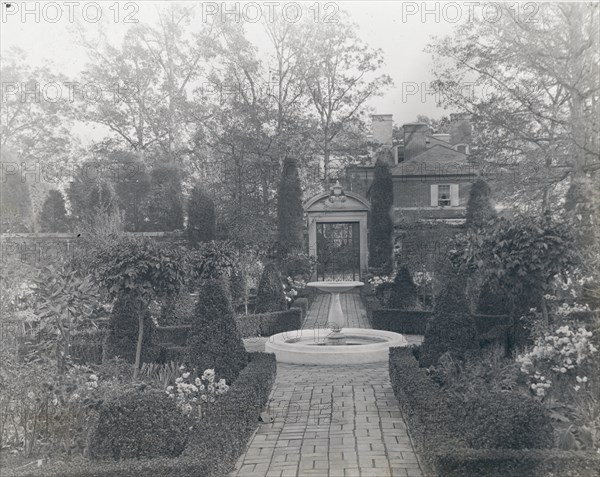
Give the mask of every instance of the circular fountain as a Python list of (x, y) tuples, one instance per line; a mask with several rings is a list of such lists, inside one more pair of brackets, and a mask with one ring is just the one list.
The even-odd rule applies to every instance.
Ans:
[(388, 361), (388, 351), (390, 347), (407, 346), (407, 341), (403, 335), (392, 332), (361, 328), (345, 328), (346, 321), (341, 306), (339, 295), (365, 284), (357, 281), (339, 281), (337, 282), (311, 282), (306, 285), (331, 294), (331, 298), (327, 324), (322, 328), (299, 330), (281, 333), (271, 336), (265, 344), (265, 351), (274, 353), (278, 362), (296, 364), (330, 365), (341, 364), (360, 364), (384, 361)]

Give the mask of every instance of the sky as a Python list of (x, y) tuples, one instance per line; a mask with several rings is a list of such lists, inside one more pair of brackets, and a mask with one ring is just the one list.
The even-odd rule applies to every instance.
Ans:
[[(318, 2), (319, 19), (335, 18), (337, 9), (346, 10), (359, 28), (358, 35), (372, 47), (383, 49), (385, 62), (382, 72), (391, 76), (395, 84), (383, 96), (374, 98), (369, 103), (376, 114), (393, 114), (394, 123), (399, 125), (416, 120), (417, 115), (422, 114), (436, 118), (450, 113), (437, 106), (434, 95), (421, 96), (421, 89), (433, 79), (431, 56), (423, 51), (434, 35), (441, 36), (451, 34), (456, 22), (446, 21), (446, 17), (453, 19), (456, 12), (445, 11), (445, 2), (431, 2), (432, 14), (422, 11), (423, 2), (352, 1), (348, 2)], [(1, 48), (3, 52), (14, 45), (26, 51), (28, 64), (42, 64), (47, 61), (53, 63), (59, 71), (72, 78), (77, 78), (87, 60), (82, 48), (75, 44), (74, 27), (76, 22), (83, 25), (88, 33), (93, 34), (99, 26), (108, 33), (109, 38), (119, 39), (132, 24), (124, 20), (152, 21), (156, 14), (156, 7), (167, 2), (75, 2), (71, 5), (67, 2), (37, 2), (14, 2), (10, 13), (6, 9), (6, 4), (2, 3), (2, 15), (0, 27)], [(214, 8), (221, 8), (221, 2), (196, 2), (201, 11), (207, 14)], [(97, 133), (88, 128), (77, 128), (84, 143)], [(260, 14), (267, 16), (270, 10), (265, 2), (255, 2), (260, 8)], [(313, 14), (317, 11), (316, 2), (310, 2)], [(246, 7), (247, 15), (251, 16), (257, 11)], [(248, 2), (239, 2), (241, 11)], [(460, 11), (461, 18), (466, 15), (466, 11)], [(93, 22), (99, 13), (100, 20)], [(290, 17), (295, 12), (290, 8)], [(292, 2), (280, 2), (284, 5)]]

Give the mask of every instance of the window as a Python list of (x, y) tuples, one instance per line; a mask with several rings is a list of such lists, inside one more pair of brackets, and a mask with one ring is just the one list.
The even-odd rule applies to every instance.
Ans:
[(438, 185), (438, 201), (437, 205), (440, 206), (450, 206), (451, 204), (450, 185)]

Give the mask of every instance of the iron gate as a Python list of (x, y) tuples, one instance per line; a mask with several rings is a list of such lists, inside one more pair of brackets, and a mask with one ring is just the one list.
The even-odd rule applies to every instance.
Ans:
[(328, 223), (324, 222), (322, 223), (317, 223), (317, 280), (337, 280), (341, 281), (360, 280), (360, 247), (359, 222), (342, 222)]

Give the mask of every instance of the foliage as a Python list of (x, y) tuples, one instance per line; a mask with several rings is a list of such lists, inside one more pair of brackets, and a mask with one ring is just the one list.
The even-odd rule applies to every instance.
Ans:
[(69, 231), (69, 226), (63, 194), (58, 190), (51, 190), (43, 205), (42, 210), (38, 219), (39, 227), (41, 232), (59, 232), (64, 233)]
[[(0, 232), (5, 233), (20, 233), (33, 231), (32, 212), (32, 206), (28, 182), (21, 180), (21, 172), (16, 161), (10, 161), (12, 154), (3, 147), (2, 150), (2, 186), (0, 189), (0, 201), (2, 205), (1, 214)], [(10, 173), (13, 167), (15, 173)]]
[(435, 365), (442, 354), (449, 352), (460, 358), (468, 351), (477, 348), (475, 322), (469, 311), (465, 296), (465, 286), (463, 277), (456, 276), (450, 281), (437, 299), (434, 310), (434, 314), (428, 322), (424, 337), (419, 360), (419, 364), (424, 367)]
[(168, 326), (188, 324), (192, 322), (193, 318), (193, 313), (195, 305), (195, 300), (185, 288), (182, 288), (179, 293), (167, 296), (160, 307), (160, 313), (157, 320), (160, 326)]
[(98, 316), (99, 308), (98, 299), (99, 289), (89, 276), (83, 276), (67, 264), (60, 267), (48, 266), (41, 270), (34, 281), (34, 287), (33, 306), (35, 314), (29, 321), (31, 331), (36, 336), (29, 359), (46, 360), (54, 364), (59, 372), (63, 372), (70, 355), (70, 344), (77, 334), (94, 328), (93, 317)]
[(284, 262), (280, 265), (281, 273), (285, 276), (290, 277), (298, 281), (308, 281), (311, 277), (316, 267), (316, 258), (310, 256), (304, 252), (289, 253)]
[(406, 267), (402, 266), (395, 276), (388, 303), (387, 304), (389, 308), (402, 309), (407, 309), (414, 308), (417, 304), (417, 290), (409, 271)]
[(145, 219), (144, 230), (149, 231), (170, 231), (183, 229), (184, 215), (184, 210), (182, 194), (181, 174), (177, 166), (173, 164), (160, 163), (151, 170), (151, 188), (148, 194), (145, 210)]
[(228, 294), (221, 280), (213, 279), (205, 282), (199, 292), (199, 297), (195, 311), (195, 317), (188, 340), (188, 355), (186, 361), (189, 366), (196, 369), (214, 369), (216, 373), (228, 382), (233, 382), (241, 370), (247, 363), (247, 355), (241, 337), (234, 320), (234, 314)]
[(392, 223), (393, 188), (391, 172), (388, 164), (382, 160), (378, 160), (375, 165), (373, 182), (370, 189), (371, 210), (369, 223), (370, 229), (370, 253), (369, 257), (371, 267), (380, 268), (388, 272), (391, 268), (392, 252), (393, 247), (392, 243), (393, 221)]
[(275, 264), (271, 262), (265, 265), (261, 277), (258, 288), (256, 302), (256, 313), (262, 313), (286, 310), (287, 304), (281, 277), (280, 273)]
[(216, 231), (216, 225), (215, 206), (210, 196), (197, 184), (192, 190), (187, 205), (187, 209), (188, 219), (186, 231), (189, 242), (194, 245), (200, 242), (208, 242), (215, 239)]
[(293, 331), (301, 329), (303, 318), (301, 310), (293, 307), (288, 310), (260, 314), (240, 315), (236, 317), (236, 322), (237, 328), (243, 338), (260, 337), (268, 337), (278, 333)]
[(511, 291), (510, 300), (511, 310), (527, 311), (532, 304), (540, 303), (543, 295), (551, 288), (553, 279), (559, 274), (565, 273), (576, 265), (576, 256), (572, 248), (572, 231), (565, 224), (557, 222), (547, 215), (541, 217), (517, 216), (511, 219), (500, 217), (476, 233), (470, 232), (457, 237), (454, 247), (458, 251), (454, 257), (457, 262), (464, 263), (468, 268), (482, 270), (486, 279), (493, 278), (497, 279), (501, 286)]
[(143, 335), (141, 343), (141, 353), (139, 358), (141, 362), (151, 362), (157, 359), (159, 350), (155, 334), (155, 329), (148, 306), (140, 297), (133, 292), (123, 291), (117, 297), (112, 309), (107, 336), (104, 345), (104, 359), (110, 359), (117, 356), (131, 363), (136, 362), (136, 348), (139, 338), (139, 325), (143, 322)]
[(470, 189), (466, 212), (466, 226), (472, 228), (481, 228), (491, 219), (497, 215), (491, 199), (491, 190), (487, 183), (481, 178), (479, 178), (472, 184)]
[(162, 391), (153, 389), (144, 384), (126, 387), (102, 403), (99, 408), (97, 422), (90, 438), (90, 452), (93, 459), (134, 459), (164, 456), (175, 457), (183, 451), (187, 438), (188, 430), (186, 420), (174, 402)]
[(283, 164), (282, 174), (279, 181), (277, 196), (277, 255), (279, 263), (283, 264), (287, 262), (287, 257), (291, 254), (303, 252), (304, 248), (303, 232), (304, 230), (304, 212), (302, 204), (302, 192), (297, 164), (295, 160), (288, 157)]
[(484, 282), (479, 294), (477, 310), (479, 314), (494, 315), (499, 315), (508, 314), (510, 311), (507, 291), (502, 289), (497, 281), (492, 279), (489, 279)]
[[(472, 159), (485, 161), (484, 174), (491, 170), (493, 177), (504, 176), (508, 164), (517, 175), (517, 180), (498, 180), (497, 184), (504, 189), (502, 195), (507, 201), (532, 212), (550, 210), (562, 194), (567, 179), (598, 170), (598, 143), (592, 139), (598, 136), (597, 108), (584, 106), (593, 101), (597, 85), (597, 73), (586, 66), (594, 62), (599, 45), (599, 11), (597, 5), (575, 4), (564, 5), (545, 3), (528, 20), (513, 12), (508, 4), (500, 5), (496, 21), (472, 21), (458, 27), (452, 36), (436, 40), (429, 50), (434, 55), (435, 89), (444, 92), (442, 104), (472, 113), (476, 132)], [(472, 85), (468, 93), (464, 87), (466, 81)]]

